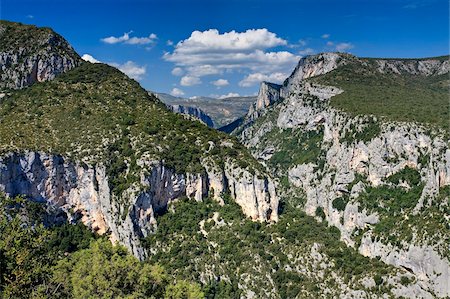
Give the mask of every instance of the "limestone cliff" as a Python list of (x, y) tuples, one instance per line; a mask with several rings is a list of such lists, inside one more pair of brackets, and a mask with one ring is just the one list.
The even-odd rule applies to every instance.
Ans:
[[(247, 118), (245, 125), (235, 130), (235, 134), (250, 148), (255, 156), (274, 170), (276, 176), (283, 178), (280, 183), (285, 201), (294, 196), (305, 197), (303, 209), (309, 214), (326, 221), (340, 230), (342, 239), (350, 246), (357, 248), (361, 254), (382, 260), (414, 274), (419, 284), (430, 296), (445, 297), (450, 296), (450, 263), (448, 257), (450, 236), (449, 231), (448, 207), (450, 179), (450, 146), (446, 132), (437, 128), (412, 122), (400, 122), (381, 120), (375, 116), (352, 116), (330, 106), (330, 98), (346, 91), (338, 87), (318, 84), (305, 79), (328, 73), (356, 59), (360, 63), (376, 67), (375, 74), (404, 74), (428, 77), (449, 73), (449, 61), (444, 59), (427, 59), (405, 60), (381, 59), (367, 60), (336, 53), (326, 53), (301, 60), (291, 76), (284, 82), (280, 92), (281, 100), (266, 108), (265, 112), (260, 114), (257, 122)], [(404, 293), (395, 295), (413, 298), (420, 296), (411, 289), (404, 289)], [(406, 203), (408, 197), (411, 202)]]
[(82, 63), (80, 56), (76, 53), (66, 40), (49, 28), (39, 28), (34, 26), (4, 21), (0, 21), (0, 88), (17, 89), (29, 86), (36, 82), (40, 82), (54, 79), (59, 74), (67, 71)]
[(83, 163), (74, 162), (60, 155), (51, 155), (38, 152), (9, 153), (0, 158), (0, 189), (10, 196), (24, 195), (34, 200), (45, 202), (58, 207), (67, 213), (69, 219), (76, 220), (80, 219), (83, 223), (101, 235), (108, 234), (113, 242), (118, 241), (128, 247), (133, 254), (142, 260), (147, 255), (140, 244), (140, 239), (155, 231), (157, 227), (155, 212), (165, 210), (171, 201), (184, 197), (200, 201), (211, 195), (220, 202), (224, 192), (230, 192), (245, 214), (254, 220), (263, 221), (277, 221), (278, 200), (273, 182), (269, 179), (256, 174), (252, 174), (236, 165), (230, 160), (222, 170), (210, 161), (205, 161), (205, 174), (178, 174), (159, 161), (139, 161), (145, 164), (147, 171), (141, 173), (140, 180), (126, 190), (120, 201), (111, 193), (105, 167), (101, 165), (89, 166)]
[(250, 106), (247, 116), (247, 118), (254, 119), (258, 117), (258, 113), (261, 113), (267, 107), (278, 101), (280, 98), (280, 93), (281, 85), (276, 84), (267, 82), (261, 82), (260, 89), (257, 98), (254, 104)]

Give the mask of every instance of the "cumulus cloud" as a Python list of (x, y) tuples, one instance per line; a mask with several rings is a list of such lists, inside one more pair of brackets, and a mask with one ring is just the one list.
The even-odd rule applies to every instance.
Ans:
[(170, 93), (173, 96), (180, 97), (184, 95), (184, 93), (181, 89), (177, 88), (173, 88)]
[(223, 70), (220, 69), (220, 66), (215, 66), (208, 64), (204, 65), (199, 65), (187, 67), (186, 70), (191, 74), (195, 76), (200, 77), (211, 75), (215, 75), (223, 73)]
[(233, 31), (222, 33), (215, 29), (211, 29), (206, 31), (193, 31), (190, 37), (177, 43), (173, 52), (164, 54), (163, 58), (167, 61), (173, 62), (179, 67), (184, 68), (189, 75), (195, 77), (200, 77), (209, 75), (220, 74), (226, 71), (240, 70), (247, 69), (253, 72), (268, 73), (291, 70), (297, 62), (299, 57), (287, 51), (281, 51), (271, 52), (266, 50), (274, 47), (287, 45), (287, 41), (279, 37), (274, 33), (270, 32), (266, 29), (250, 29), (244, 32), (239, 32)]
[(324, 39), (328, 39), (330, 36), (330, 34), (323, 34), (321, 37)]
[(340, 52), (343, 52), (351, 49), (355, 47), (354, 46), (353, 44), (344, 42), (345, 43), (340, 43), (336, 45), (336, 50)]
[(138, 80), (142, 79), (143, 77), (146, 73), (146, 67), (137, 65), (135, 62), (131, 61), (127, 61), (127, 62), (123, 64), (113, 63), (109, 63), (110, 65), (115, 67), (117, 68), (131, 78)]
[(184, 70), (183, 69), (179, 67), (176, 67), (171, 71), (172, 75), (177, 76), (182, 76), (184, 74)]
[(212, 84), (217, 87), (221, 87), (229, 85), (229, 84), (228, 80), (224, 79), (217, 79), (219, 80), (211, 81), (211, 85)]
[(244, 87), (250, 87), (258, 84), (263, 81), (266, 81), (276, 83), (280, 83), (284, 81), (288, 76), (288, 75), (289, 74), (277, 72), (279, 73), (274, 73), (269, 75), (260, 73), (254, 73), (247, 75), (244, 79), (239, 82), (239, 86)]
[(190, 76), (183, 76), (180, 81), (180, 84), (183, 86), (190, 86), (197, 85), (202, 83), (200, 79), (198, 77)]
[(173, 46), (174, 44), (175, 43), (171, 40), (167, 40), (166, 44), (169, 46)]
[(212, 29), (201, 32), (202, 31), (194, 31), (188, 39), (179, 42), (176, 46), (176, 53), (186, 53), (224, 52), (235, 51), (233, 52), (250, 51), (258, 49), (265, 49), (283, 45), (287, 45), (287, 41), (281, 38), (277, 37), (275, 33), (270, 32), (266, 28), (262, 29), (250, 29), (244, 32), (240, 32), (232, 31), (221, 34), (217, 29)]
[(92, 63), (101, 63), (100, 61), (94, 58), (94, 57), (89, 54), (84, 54), (80, 57), (84, 60)]
[(230, 92), (230, 93), (222, 95), (212, 95), (212, 97), (219, 99), (223, 99), (233, 97), (238, 97), (241, 95), (237, 93)]
[(131, 30), (130, 32), (126, 33), (119, 37), (112, 36), (104, 38), (101, 39), (102, 42), (109, 44), (115, 44), (122, 43), (134, 45), (146, 45), (155, 43), (157, 39), (157, 35), (153, 33), (146, 37), (129, 37), (132, 32)]

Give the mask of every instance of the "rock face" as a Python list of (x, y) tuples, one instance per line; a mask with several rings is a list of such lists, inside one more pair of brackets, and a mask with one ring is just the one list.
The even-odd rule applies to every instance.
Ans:
[(267, 178), (261, 178), (242, 169), (230, 162), (225, 164), (225, 169), (218, 168), (210, 161), (204, 161), (206, 174), (177, 174), (157, 161), (150, 162), (139, 161), (147, 165), (148, 172), (141, 174), (140, 184), (135, 184), (125, 191), (120, 201), (111, 194), (105, 168), (100, 165), (92, 166), (71, 162), (62, 156), (33, 152), (26, 152), (21, 154), (11, 153), (0, 158), (0, 189), (10, 196), (24, 195), (41, 202), (47, 202), (62, 209), (73, 220), (79, 219), (99, 234), (109, 234), (112, 241), (118, 241), (127, 247), (137, 258), (144, 259), (147, 254), (140, 244), (140, 238), (145, 237), (156, 229), (157, 225), (155, 211), (165, 210), (171, 201), (185, 196), (193, 200), (201, 201), (208, 196), (223, 202), (222, 197), (223, 192), (230, 192), (232, 197), (242, 207), (243, 213), (257, 221), (277, 221), (278, 200), (273, 182)]
[(205, 124), (209, 127), (214, 127), (214, 124), (210, 116), (200, 109), (195, 107), (178, 105), (168, 105), (169, 109), (176, 113), (188, 115), (193, 117), (199, 120)]
[(18, 24), (5, 21), (0, 21), (0, 37), (1, 41), (0, 46), (0, 88), (18, 89), (32, 85), (35, 82), (40, 82), (54, 79), (59, 74), (67, 71), (82, 63), (82, 60), (65, 39), (50, 29), (46, 28), (38, 28), (34, 26)]
[[(444, 190), (450, 186), (450, 142), (441, 131), (431, 132), (428, 128), (412, 123), (381, 122), (370, 116), (352, 117), (331, 107), (328, 102), (331, 97), (342, 92), (338, 87), (323, 86), (309, 82), (303, 79), (329, 72), (352, 59), (359, 59), (352, 56), (335, 53), (327, 53), (302, 59), (292, 75), (284, 82), (280, 92), (281, 100), (267, 108), (267, 112), (258, 114), (258, 123), (248, 117), (242, 126), (235, 131), (238, 136), (252, 151), (253, 155), (266, 163), (281, 149), (282, 138), (270, 139), (278, 132), (299, 132), (321, 136), (317, 145), (320, 150), (313, 162), (289, 165), (286, 169), (278, 169), (276, 175), (280, 177), (287, 176), (291, 188), (301, 190), (306, 200), (303, 209), (313, 217), (318, 209), (322, 209), (326, 221), (340, 230), (342, 240), (359, 250), (361, 254), (374, 258), (378, 257), (384, 262), (414, 273), (422, 289), (426, 291), (424, 297), (438, 296), (442, 298), (450, 296), (450, 263), (448, 256), (450, 233), (444, 228), (436, 232), (435, 228), (441, 223), (448, 228), (450, 219), (445, 214), (448, 197)], [(420, 183), (423, 187), (415, 206), (409, 211), (403, 210), (392, 219), (397, 223), (390, 236), (384, 236), (374, 229), (386, 216), (366, 207), (361, 196), (370, 188), (384, 187), (390, 188), (387, 178), (394, 174), (399, 173), (406, 168), (415, 170), (420, 176)], [(441, 59), (417, 60), (389, 60), (377, 59), (370, 62), (376, 64), (379, 73), (396, 73), (429, 76), (449, 72), (449, 62)], [(339, 198), (349, 198), (344, 207), (337, 208), (334, 201)], [(417, 292), (405, 289), (399, 296), (417, 297)], [(360, 132), (360, 137), (345, 140), (346, 132)], [(371, 137), (367, 136), (370, 128), (379, 125), (379, 132)], [(408, 191), (412, 186), (405, 182), (400, 182), (398, 187)], [(429, 224), (427, 217), (431, 214), (439, 219), (435, 224)], [(407, 229), (408, 237), (402, 237), (402, 232)], [(409, 218), (418, 220), (408, 222)], [(380, 201), (379, 205), (387, 204)]]
[(257, 98), (254, 104), (250, 106), (249, 111), (247, 115), (248, 118), (253, 119), (257, 118), (259, 113), (272, 104), (276, 102), (280, 99), (280, 91), (282, 86), (277, 84), (266, 82), (261, 82), (260, 89)]

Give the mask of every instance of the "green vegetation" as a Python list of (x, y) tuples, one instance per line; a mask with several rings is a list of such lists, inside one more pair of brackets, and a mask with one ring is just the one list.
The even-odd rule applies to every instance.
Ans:
[(161, 265), (140, 262), (123, 247), (118, 245), (114, 246), (105, 238), (98, 238), (83, 225), (64, 224), (49, 226), (44, 226), (45, 219), (49, 218), (48, 207), (41, 203), (36, 203), (19, 197), (12, 199), (7, 198), (0, 194), (0, 270), (0, 297), (5, 298), (170, 298), (178, 299), (187, 298), (205, 298), (200, 285), (184, 280), (171, 280)]
[(307, 163), (317, 163), (322, 152), (321, 149), (321, 144), (323, 140), (323, 129), (315, 131), (305, 131), (301, 129), (286, 129), (282, 130), (278, 129), (274, 129), (263, 138), (274, 141), (279, 148), (278, 148), (269, 161), (270, 165), (275, 169), (287, 169), (293, 165), (297, 165)]
[[(412, 121), (436, 125), (448, 131), (450, 130), (450, 104), (448, 100), (449, 74), (425, 76), (418, 75), (387, 73), (383, 74), (377, 71), (377, 66), (374, 59), (363, 59), (359, 60), (355, 59), (327, 74), (310, 79), (311, 81), (327, 85), (337, 86), (345, 90), (342, 94), (335, 96), (331, 99), (331, 105), (336, 108), (341, 109), (353, 115), (374, 115), (397, 121)], [(439, 57), (440, 60), (448, 60), (449, 56)]]
[[(412, 212), (416, 206), (424, 188), (424, 184), (417, 170), (405, 166), (404, 169), (386, 178), (386, 184), (375, 187), (368, 186), (362, 194), (356, 199), (360, 204), (360, 208), (375, 212), (380, 216), (380, 221), (374, 225), (374, 234), (401, 248), (402, 241), (411, 242), (414, 235), (417, 242), (432, 245), (436, 245), (437, 250), (444, 256), (450, 256), (450, 253), (447, 245), (450, 240), (448, 232), (450, 228), (444, 215), (448, 214), (449, 210), (448, 206), (445, 202), (445, 198), (449, 198), (448, 187), (440, 189), (440, 194), (438, 198), (434, 199), (432, 205), (426, 207), (426, 212), (416, 214)], [(408, 185), (403, 187), (404, 182)], [(403, 216), (408, 214), (408, 218)]]
[[(293, 298), (297, 296), (318, 296), (324, 289), (319, 285), (323, 282), (329, 289), (338, 288), (335, 280), (325, 274), (325, 281), (318, 275), (317, 271), (336, 272), (344, 282), (358, 288), (358, 280), (363, 277), (378, 274), (382, 276), (392, 273), (392, 268), (375, 259), (370, 259), (362, 256), (339, 240), (340, 236), (339, 230), (334, 227), (328, 228), (326, 222), (320, 223), (300, 210), (292, 207), (290, 203), (283, 203), (283, 212), (278, 223), (269, 225), (250, 221), (243, 216), (240, 208), (229, 199), (223, 207), (213, 201), (197, 202), (182, 200), (174, 204), (174, 208), (158, 217), (158, 231), (144, 240), (153, 253), (149, 258), (150, 263), (158, 262), (165, 266), (169, 275), (174, 279), (186, 278), (196, 282), (202, 277), (208, 281), (203, 287), (207, 298), (238, 298), (243, 293), (237, 288), (238, 284), (256, 293), (256, 297), (268, 297), (268, 291), (273, 290), (283, 298)], [(319, 252), (324, 255), (327, 265), (324, 269), (316, 269), (310, 255), (311, 247), (317, 242)], [(299, 257), (301, 266), (306, 272), (297, 271), (299, 264)], [(251, 277), (250, 281), (246, 281), (244, 277)]]
[(354, 142), (362, 141), (366, 143), (368, 142), (380, 134), (381, 130), (379, 122), (375, 119), (367, 116), (362, 118), (362, 119), (355, 123), (351, 123), (349, 127), (344, 129), (344, 135), (341, 141), (346, 142), (350, 144)]
[[(27, 45), (26, 53), (35, 53), (49, 46), (49, 39), (54, 37), (64, 40), (61, 36), (54, 32), (51, 28), (45, 27), (37, 27), (33, 25), (24, 25), (24, 24), (0, 20), (0, 28), (2, 28), (0, 35), (0, 52), (15, 51)], [(53, 43), (53, 51), (56, 51), (60, 54), (79, 58), (78, 54), (66, 43), (65, 44), (57, 43)]]
[(10, 151), (32, 150), (60, 154), (77, 161), (84, 161), (91, 164), (100, 163), (106, 164), (111, 186), (115, 194), (119, 195), (132, 184), (138, 182), (139, 175), (142, 170), (137, 160), (161, 160), (169, 167), (180, 173), (188, 172), (200, 174), (203, 170), (200, 160), (209, 157), (218, 165), (222, 165), (226, 159), (233, 160), (253, 172), (258, 168), (262, 173), (262, 168), (241, 144), (234, 138), (209, 128), (196, 121), (191, 121), (171, 112), (158, 100), (150, 95), (135, 82), (116, 69), (102, 64), (84, 63), (78, 67), (52, 81), (35, 84), (31, 87), (15, 92), (10, 96), (3, 99), (0, 105), (0, 153)]

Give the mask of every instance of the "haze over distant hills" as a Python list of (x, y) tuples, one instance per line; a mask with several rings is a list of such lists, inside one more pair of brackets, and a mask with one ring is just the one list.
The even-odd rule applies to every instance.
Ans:
[(179, 105), (189, 107), (195, 107), (199, 108), (208, 115), (210, 116), (214, 123), (214, 128), (219, 128), (226, 125), (243, 116), (247, 113), (249, 108), (256, 100), (256, 96), (234, 97), (221, 98), (203, 97), (188, 98), (176, 97), (166, 93), (153, 92), (160, 100), (169, 105)]

